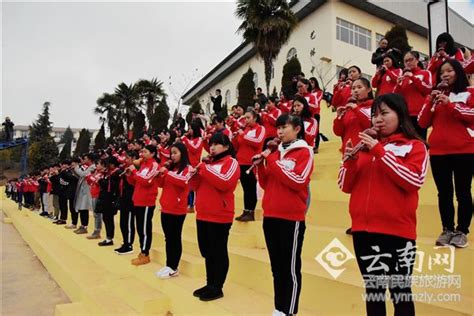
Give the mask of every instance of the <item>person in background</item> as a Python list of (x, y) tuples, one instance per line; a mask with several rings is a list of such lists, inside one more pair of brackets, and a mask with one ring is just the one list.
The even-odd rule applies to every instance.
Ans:
[(436, 77), (438, 70), (441, 64), (448, 59), (453, 59), (457, 60), (461, 63), (465, 62), (464, 55), (462, 50), (455, 47), (454, 38), (448, 33), (446, 32), (439, 35), (436, 40), (436, 51), (433, 55), (428, 64), (427, 70), (430, 71), (433, 79), (433, 86), (437, 85)]
[(387, 54), (383, 59), (383, 63), (377, 70), (372, 80), (372, 87), (378, 90), (376, 94), (378, 96), (389, 93), (393, 93), (394, 90), (397, 83), (397, 79), (402, 75), (402, 70), (398, 66), (398, 62), (395, 57), (391, 54)]
[(212, 102), (213, 103), (213, 107), (212, 108), (214, 113), (219, 115), (222, 110), (222, 100), (221, 91), (220, 89), (216, 89), (215, 94), (213, 97), (211, 93), (209, 94)]
[(14, 124), (10, 119), (9, 117), (5, 117), (5, 121), (2, 124), (2, 126), (4, 126), (5, 137), (5, 141), (7, 142), (12, 141), (14, 132), (13, 129)]
[(263, 149), (265, 149), (268, 141), (273, 140), (277, 136), (276, 127), (276, 122), (277, 118), (281, 115), (281, 111), (276, 106), (276, 100), (274, 96), (270, 96), (267, 101), (265, 108), (265, 110), (260, 113), (260, 117), (262, 122), (262, 124), (265, 129), (265, 137)]
[(347, 104), (352, 95), (352, 83), (361, 77), (361, 70), (358, 66), (352, 65), (354, 66), (349, 67), (347, 71), (347, 75), (348, 76), (344, 77), (345, 73), (344, 69), (340, 72), (339, 76), (339, 80), (337, 84), (336, 84), (334, 88), (332, 102), (332, 106), (336, 109)]
[(256, 90), (255, 101), (259, 104), (260, 108), (260, 109), (264, 109), (268, 101), (268, 100), (267, 96), (263, 93), (262, 88), (258, 87)]
[(316, 120), (317, 122), (316, 141), (314, 147), (314, 153), (318, 153), (320, 141), (320, 130), (319, 132), (320, 121), (321, 101), (323, 98), (323, 90), (320, 88), (318, 80), (314, 77), (311, 77), (309, 80), (311, 84), (312, 88), (312, 89), (311, 93), (315, 96), (316, 102), (316, 107), (313, 111), (313, 116)]
[(377, 69), (378, 68), (383, 65), (383, 61), (386, 53), (387, 53), (388, 49), (388, 40), (384, 37), (379, 41), (379, 45), (375, 52), (372, 54), (371, 63), (376, 65)]
[(96, 170), (85, 177), (90, 189), (92, 201), (92, 209), (94, 217), (94, 230), (91, 235), (90, 235), (85, 238), (89, 239), (100, 239), (100, 235), (102, 227), (103, 215), (102, 213), (98, 212), (96, 207), (97, 203), (97, 199), (99, 198), (100, 192), (99, 180), (103, 178), (105, 169), (105, 165), (104, 163), (105, 159), (104, 160), (100, 159), (96, 161)]
[(303, 123), (304, 131), (304, 138), (309, 146), (314, 147), (315, 143), (316, 133), (318, 128), (318, 124), (315, 118), (312, 117), (310, 109), (306, 99), (298, 95), (297, 95), (293, 101), (293, 110), (292, 115), (298, 116)]
[(81, 166), (73, 161), (73, 168), (74, 172), (79, 178), (75, 195), (75, 199), (74, 204), (76, 212), (80, 214), (81, 226), (74, 231), (74, 233), (79, 234), (86, 234), (89, 220), (89, 210), (92, 209), (92, 199), (89, 185), (87, 184), (86, 177), (94, 171), (96, 167), (94, 163), (95, 155), (91, 153), (84, 155), (84, 157)]

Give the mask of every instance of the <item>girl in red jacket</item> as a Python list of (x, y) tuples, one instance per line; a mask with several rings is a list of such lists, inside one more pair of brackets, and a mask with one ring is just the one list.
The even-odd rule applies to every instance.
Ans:
[(379, 96), (388, 93), (393, 93), (394, 90), (397, 83), (397, 79), (402, 75), (402, 70), (398, 66), (397, 61), (393, 55), (389, 54), (383, 58), (383, 64), (377, 71), (372, 79), (372, 86), (377, 89), (377, 96)]
[(398, 77), (396, 86), (394, 92), (402, 95), (405, 99), (408, 106), (409, 115), (418, 134), (425, 140), (427, 135), (427, 130), (419, 126), (417, 120), (418, 115), (424, 103), (426, 96), (431, 92), (432, 84), (431, 73), (428, 71), (420, 68), (419, 53), (415, 51), (410, 51), (405, 54), (404, 59), (404, 64), (405, 68), (402, 76)]
[(204, 301), (209, 301), (223, 297), (222, 287), (225, 281), (229, 266), (227, 247), (228, 237), (234, 214), (234, 193), (240, 174), (238, 163), (233, 157), (233, 147), (228, 137), (222, 133), (215, 133), (210, 140), (210, 152), (213, 159), (208, 163), (203, 162), (190, 172), (196, 173), (190, 180), (190, 186), (196, 193), (196, 204), (197, 234), (200, 252), (205, 259), (207, 285), (195, 291), (193, 295)]
[(158, 193), (158, 182), (157, 178), (159, 165), (156, 159), (157, 150), (156, 146), (148, 145), (142, 149), (141, 155), (142, 159), (138, 172), (133, 164), (126, 169), (130, 172), (126, 180), (132, 185), (134, 185), (134, 192), (132, 198), (135, 210), (137, 232), (139, 236), (140, 246), (141, 251), (136, 259), (131, 260), (133, 265), (142, 265), (150, 262), (149, 253), (152, 240), (152, 221), (156, 200)]
[(310, 147), (314, 147), (318, 128), (318, 124), (315, 118), (312, 117), (311, 114), (308, 103), (307, 103), (306, 99), (300, 96), (296, 96), (293, 102), (293, 115), (299, 116), (303, 123), (304, 131), (304, 139)]
[(440, 67), (446, 60), (450, 59), (454, 59), (462, 63), (465, 61), (463, 52), (459, 49), (455, 47), (454, 40), (450, 34), (446, 32), (439, 35), (436, 40), (436, 50), (428, 64), (427, 70), (431, 72), (434, 81), (433, 86), (440, 82), (436, 80), (436, 76), (438, 71)]
[(333, 122), (333, 130), (335, 135), (343, 137), (342, 138), (343, 151), (345, 145), (350, 138), (355, 145), (359, 142), (359, 138), (358, 134), (371, 126), (370, 117), (370, 112), (373, 99), (372, 91), (370, 86), (370, 82), (365, 78), (359, 78), (352, 83), (352, 89), (353, 99), (343, 107), (337, 107), (337, 115)]
[(299, 95), (303, 97), (307, 100), (312, 116), (317, 112), (317, 107), (319, 106), (315, 96), (311, 91), (311, 86), (310, 81), (304, 78), (299, 78), (297, 84), (297, 90), (298, 90), (296, 95)]
[(276, 122), (277, 118), (282, 114), (281, 110), (276, 107), (276, 101), (275, 97), (271, 96), (267, 99), (267, 103), (265, 107), (265, 111), (260, 112), (260, 115), (263, 127), (265, 128), (265, 132), (264, 149), (266, 148), (266, 143), (273, 139), (277, 136), (276, 126)]
[(314, 112), (313, 117), (316, 119), (317, 123), (316, 140), (314, 148), (314, 153), (317, 153), (319, 148), (320, 138), (319, 136), (320, 132), (319, 130), (320, 122), (321, 101), (323, 97), (323, 90), (320, 88), (318, 80), (314, 77), (311, 77), (309, 80), (311, 84), (312, 88), (312, 89), (311, 93), (315, 96), (316, 102), (316, 109)]
[(263, 145), (266, 131), (264, 127), (258, 123), (259, 116), (253, 107), (249, 107), (245, 113), (246, 121), (246, 128), (243, 130), (238, 130), (237, 134), (233, 141), (238, 149), (237, 156), (237, 160), (240, 166), (240, 180), (244, 193), (244, 210), (242, 214), (235, 219), (244, 222), (249, 221), (254, 221), (254, 212), (257, 202), (257, 182), (255, 174), (251, 171), (248, 175), (246, 172), (252, 164), (252, 157), (261, 152)]
[(301, 253), (305, 229), (305, 215), (307, 208), (308, 188), (313, 167), (313, 149), (304, 140), (303, 123), (299, 117), (285, 114), (277, 119), (278, 135), (281, 143), (275, 152), (266, 151), (254, 158), (265, 158), (266, 164), (259, 164), (257, 168), (260, 184), (264, 190), (262, 205), (263, 209), (263, 228), (267, 247), (269, 254), (274, 283), (274, 300), (275, 308), (274, 315), (292, 315), (298, 313), (298, 304), (301, 287)]
[[(359, 268), (365, 282), (366, 294), (379, 299), (366, 300), (367, 315), (386, 315), (386, 309), (384, 300), (387, 284), (388, 282), (391, 295), (399, 295), (400, 300), (394, 300), (395, 315), (415, 315), (414, 305), (411, 296), (410, 280), (415, 259), (416, 243), (416, 210), (418, 206), (418, 191), (423, 184), (427, 169), (428, 153), (425, 145), (414, 129), (408, 116), (406, 104), (402, 96), (395, 94), (385, 94), (375, 100), (372, 107), (372, 124), (378, 132), (378, 139), (373, 138), (364, 133), (358, 135), (367, 150), (352, 154), (353, 147), (350, 140), (346, 144), (345, 161), (340, 169), (338, 183), (343, 192), (351, 194), (349, 206), (352, 223), (353, 244)], [(387, 283), (379, 282), (379, 278), (388, 278)], [(392, 278), (398, 282), (392, 287)]]
[(181, 236), (183, 224), (187, 213), (187, 202), (189, 190), (187, 183), (190, 177), (188, 154), (186, 147), (183, 143), (176, 143), (171, 146), (171, 163), (169, 168), (161, 167), (159, 171), (158, 184), (162, 189), (160, 200), (161, 210), (161, 225), (165, 236), (166, 252), (166, 266), (156, 273), (158, 277), (165, 279), (178, 276), (178, 267), (182, 252), (182, 247)]
[(340, 78), (338, 83), (334, 86), (332, 102), (332, 106), (336, 109), (347, 104), (352, 95), (352, 83), (361, 77), (361, 69), (357, 66), (354, 65), (348, 68), (346, 78), (344, 75), (345, 73), (343, 68), (340, 73)]
[[(472, 217), (472, 195), (471, 191), (472, 175), (474, 168), (474, 88), (468, 86), (468, 81), (461, 65), (457, 60), (449, 59), (442, 64), (437, 75), (438, 83), (442, 80), (447, 81), (449, 88), (444, 95), (441, 91), (435, 90), (427, 98), (419, 117), (419, 124), (426, 128), (432, 125), (432, 131), (429, 138), (430, 152), (430, 159), (433, 176), (438, 190), (438, 203), (443, 227), (443, 231), (435, 243), (440, 246), (451, 245), (462, 248), (468, 246), (467, 236)], [(453, 191), (455, 191), (458, 203), (457, 226), (455, 230)], [(455, 190), (453, 188), (453, 179), (454, 177)]]
[(160, 162), (161, 167), (165, 163), (170, 159), (170, 148), (173, 143), (174, 143), (177, 136), (175, 131), (173, 130), (167, 130), (169, 131), (165, 131), (160, 134), (160, 139), (161, 143), (158, 146), (158, 151), (157, 156)]

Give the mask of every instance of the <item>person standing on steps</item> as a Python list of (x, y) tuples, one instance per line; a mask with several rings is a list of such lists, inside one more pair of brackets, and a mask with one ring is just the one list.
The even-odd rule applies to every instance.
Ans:
[(66, 160), (61, 163), (61, 170), (59, 174), (60, 186), (59, 205), (60, 203), (60, 221), (55, 223), (59, 225), (66, 224), (67, 217), (68, 211), (68, 203), (71, 216), (71, 224), (64, 226), (67, 229), (76, 229), (78, 220), (78, 214), (75, 210), (74, 202), (76, 189), (78, 179), (73, 173), (70, 160)]
[(79, 178), (76, 189), (74, 205), (75, 205), (75, 211), (80, 214), (81, 226), (74, 231), (74, 233), (79, 234), (86, 234), (89, 220), (89, 210), (92, 209), (92, 199), (89, 186), (85, 178), (94, 171), (96, 167), (94, 163), (95, 155), (91, 153), (87, 153), (83, 158), (82, 165), (78, 165), (77, 163), (73, 162), (73, 168), (74, 172)]
[(210, 150), (211, 158), (206, 162), (202, 162), (195, 168), (191, 168), (190, 189), (196, 191), (196, 221), (198, 242), (201, 255), (205, 258), (206, 276), (207, 282), (205, 286), (194, 291), (193, 295), (203, 301), (210, 301), (223, 297), (223, 287), (229, 267), (229, 260), (227, 246), (228, 238), (234, 215), (234, 192), (240, 175), (240, 171), (237, 160), (232, 157), (234, 154), (232, 145), (228, 137), (222, 133), (215, 133), (210, 140)]
[(94, 219), (94, 230), (91, 235), (89, 235), (85, 238), (90, 239), (100, 239), (100, 234), (102, 227), (103, 218), (102, 213), (97, 212), (97, 207), (96, 209), (97, 202), (100, 192), (99, 180), (103, 177), (105, 168), (104, 161), (99, 159), (96, 164), (96, 170), (92, 173), (87, 176), (86, 180), (90, 187)]
[(275, 310), (272, 315), (295, 315), (298, 311), (298, 304), (301, 288), (301, 253), (305, 229), (305, 215), (307, 208), (308, 188), (313, 167), (313, 147), (308, 145), (304, 139), (304, 129), (303, 122), (300, 117), (284, 114), (279, 117), (276, 122), (278, 137), (282, 142), (274, 152), (267, 150), (253, 158), (256, 159), (259, 182), (264, 190), (262, 205), (263, 209), (263, 228), (273, 276), (274, 292), (274, 304)]
[(220, 89), (216, 89), (215, 94), (213, 97), (211, 93), (209, 94), (212, 102), (213, 103), (213, 107), (212, 108), (215, 114), (219, 115), (222, 110), (222, 100), (221, 91)]

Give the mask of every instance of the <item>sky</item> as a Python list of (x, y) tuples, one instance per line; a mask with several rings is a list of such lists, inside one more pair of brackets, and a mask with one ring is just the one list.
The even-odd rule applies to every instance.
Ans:
[[(181, 95), (187, 86), (191, 86), (215, 66), (242, 42), (241, 36), (235, 32), (240, 22), (234, 15), (235, 5), (234, 1), (195, 1), (143, 2), (139, 3), (121, 2), (64, 1), (60, 2), (12, 2), (4, 1), (1, 5), (2, 45), (2, 79), (1, 90), (2, 100), (1, 117), (9, 116), (18, 125), (30, 125), (40, 112), (45, 101), (51, 102), (51, 119), (55, 127), (99, 128), (98, 116), (93, 113), (96, 101), (104, 92), (112, 92), (121, 81), (129, 84), (142, 79), (156, 78), (163, 81), (169, 95), (168, 102), (171, 106), (176, 104), (175, 96)], [(451, 1), (450, 6), (469, 20), (473, 20), (474, 0)]]

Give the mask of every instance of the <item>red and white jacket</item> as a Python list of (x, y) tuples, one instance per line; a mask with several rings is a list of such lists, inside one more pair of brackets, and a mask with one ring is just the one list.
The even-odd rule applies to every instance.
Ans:
[(270, 111), (268, 112), (263, 112), (259, 115), (261, 115), (262, 122), (265, 129), (265, 134), (266, 132), (265, 138), (276, 137), (277, 135), (276, 121), (278, 117), (282, 114), (281, 110), (275, 107)]
[(348, 160), (341, 167), (339, 171), (338, 183), (343, 192), (351, 194), (349, 208), (352, 221), (352, 232), (360, 231), (392, 235), (410, 239), (416, 239), (416, 212), (418, 205), (418, 191), (424, 183), (428, 162), (428, 152), (425, 146), (421, 141), (407, 138), (401, 134), (394, 134), (377, 144), (372, 150), (359, 153), (356, 160)]
[(280, 99), (280, 101), (278, 104), (278, 108), (281, 110), (282, 114), (288, 113), (292, 113), (292, 110), (293, 104), (292, 100)]
[(271, 217), (284, 219), (294, 221), (304, 221), (307, 207), (308, 189), (310, 178), (313, 168), (313, 151), (312, 147), (308, 146), (304, 140), (297, 140), (287, 147), (285, 150), (280, 143), (277, 151), (269, 155), (266, 159), (266, 166), (262, 164), (257, 167), (258, 179), (261, 186), (264, 190), (262, 205), (264, 213), (264, 217)]
[(360, 140), (358, 133), (363, 131), (366, 129), (371, 127), (371, 108), (373, 100), (369, 99), (357, 105), (357, 109), (348, 109), (345, 113), (341, 118), (336, 117), (333, 122), (333, 130), (336, 135), (342, 137), (342, 147), (343, 153), (346, 144), (349, 139), (351, 139), (352, 144), (356, 145)]
[(204, 149), (209, 153), (210, 153), (210, 146), (209, 141), (212, 136), (217, 133), (222, 133), (227, 136), (228, 136), (231, 141), (232, 139), (232, 135), (230, 131), (227, 127), (224, 127), (218, 130), (216, 129), (215, 128), (209, 131), (208, 134), (210, 133), (213, 135), (209, 137), (207, 137), (202, 141), (204, 142), (203, 145)]
[(104, 174), (103, 173), (96, 170), (92, 173), (88, 174), (86, 177), (86, 181), (90, 188), (91, 197), (93, 198), (97, 198), (99, 197), (100, 189), (98, 182), (99, 180), (103, 178)]
[(266, 132), (264, 127), (259, 124), (255, 124), (253, 127), (247, 126), (243, 132), (243, 133), (238, 135), (233, 139), (234, 147), (238, 149), (236, 157), (240, 165), (252, 165), (252, 157), (257, 154), (261, 153), (263, 146)]
[(178, 215), (185, 215), (187, 212), (187, 207), (189, 188), (187, 183), (189, 180), (191, 175), (189, 171), (189, 166), (186, 166), (179, 174), (177, 169), (167, 171), (158, 177), (158, 186), (162, 188), (160, 199), (161, 211), (164, 213)]
[(319, 91), (314, 91), (310, 93), (315, 97), (315, 107), (310, 107), (310, 109), (312, 116), (317, 115), (315, 114), (319, 115), (320, 113), (321, 108), (320, 107), (320, 103), (322, 99), (323, 95), (323, 91), (321, 90), (317, 90)]
[(188, 153), (190, 165), (194, 167), (198, 165), (201, 159), (202, 152), (203, 148), (203, 141), (201, 137), (198, 137), (191, 139), (185, 136), (181, 138), (184, 145), (186, 146)]
[(372, 87), (377, 89), (377, 96), (393, 92), (397, 83), (398, 77), (402, 75), (402, 69), (392, 67), (387, 70), (381, 76), (379, 71), (377, 71), (372, 79)]
[(169, 146), (160, 144), (161, 145), (158, 145), (157, 149), (160, 160), (160, 166), (163, 166), (170, 158), (171, 151)]
[(436, 78), (437, 72), (442, 63), (448, 59), (454, 59), (458, 61), (462, 64), (465, 62), (464, 56), (463, 52), (459, 49), (457, 49), (454, 55), (449, 55), (446, 57), (440, 57), (436, 55), (438, 54), (434, 54), (430, 60), (427, 67), (427, 70), (430, 71), (433, 79), (433, 86), (436, 86), (437, 82), (436, 83)]
[(405, 77), (402, 82), (395, 86), (394, 92), (400, 94), (404, 97), (408, 107), (409, 115), (412, 116), (417, 116), (421, 110), (426, 96), (431, 93), (432, 87), (432, 79), (431, 74), (428, 70), (423, 70), (417, 67), (411, 71), (413, 74), (412, 78)]
[(332, 103), (333, 108), (337, 108), (341, 106), (345, 106), (350, 98), (351, 98), (352, 94), (351, 84), (349, 84), (345, 83), (343, 87), (339, 87), (338, 83), (334, 85)]
[(303, 119), (303, 123), (305, 131), (305, 141), (307, 142), (308, 146), (314, 147), (317, 133), (319, 128), (317, 120), (313, 118)]
[(319, 105), (315, 96), (315, 95), (309, 92), (308, 92), (303, 95), (303, 96), (306, 100), (308, 103), (312, 117), (314, 115), (318, 109)]
[(159, 168), (159, 165), (154, 158), (146, 160), (143, 160), (138, 171), (134, 169), (131, 175), (127, 176), (127, 181), (132, 185), (134, 185), (134, 192), (132, 198), (134, 206), (144, 207), (149, 206), (155, 206), (156, 200), (158, 193), (158, 183), (157, 176)]
[(439, 104), (435, 106), (435, 111), (431, 113), (432, 103), (428, 96), (418, 119), (419, 125), (424, 128), (433, 127), (429, 137), (430, 155), (464, 154), (469, 153), (474, 153), (474, 87), (468, 87), (467, 91), (455, 94), (452, 91), (449, 95), (449, 104)]
[(196, 191), (196, 199), (195, 204), (197, 220), (219, 223), (232, 223), (234, 215), (234, 191), (240, 176), (240, 170), (238, 162), (229, 155), (227, 155), (208, 164), (201, 163), (197, 174), (191, 178), (190, 183), (191, 190)]
[(471, 58), (463, 63), (463, 67), (466, 74), (468, 75), (474, 73), (474, 56), (471, 56)]
[(245, 126), (246, 122), (245, 116), (240, 116), (242, 117), (237, 118), (230, 116), (226, 123), (228, 126), (231, 132), (232, 133), (233, 133), (242, 128)]

